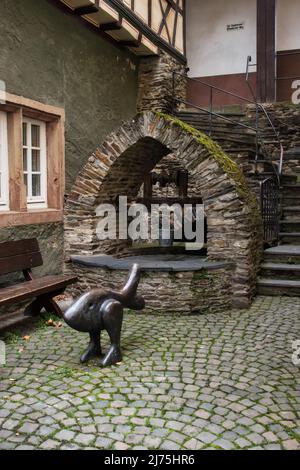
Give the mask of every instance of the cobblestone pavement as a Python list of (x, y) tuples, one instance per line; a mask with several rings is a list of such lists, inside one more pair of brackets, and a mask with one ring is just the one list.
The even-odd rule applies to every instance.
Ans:
[(7, 449), (154, 449), (296, 449), (300, 448), (300, 406), (299, 368), (292, 364), (292, 341), (300, 338), (300, 299), (259, 297), (248, 311), (189, 317), (126, 315), (123, 338), (124, 362), (110, 369), (100, 370), (95, 362), (85, 366), (79, 365), (79, 357), (87, 342), (87, 336), (74, 332), (65, 326), (60, 329), (45, 327), (34, 330), (29, 341), (20, 339), (7, 345), (8, 354), (6, 367), (0, 367), (0, 448)]

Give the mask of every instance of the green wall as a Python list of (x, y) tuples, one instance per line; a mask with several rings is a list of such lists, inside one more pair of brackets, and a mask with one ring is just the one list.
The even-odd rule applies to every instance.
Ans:
[(121, 50), (102, 38), (98, 33), (90, 30), (82, 21), (58, 8), (55, 4), (47, 0), (0, 0), (0, 79), (6, 82), (7, 91), (53, 105), (64, 107), (66, 112), (66, 183), (69, 188), (80, 168), (90, 154), (107, 134), (124, 120), (134, 115), (136, 111), (137, 79), (137, 64), (134, 57), (125, 50)]
[[(55, 3), (48, 0), (0, 0), (0, 80), (4, 80), (8, 92), (64, 108), (66, 112), (66, 190), (69, 190), (78, 172), (89, 156), (106, 135), (123, 121), (136, 114), (137, 80), (137, 59), (125, 50), (121, 50), (102, 38), (98, 33), (88, 28), (83, 21), (57, 7)], [(44, 269), (39, 272), (55, 273), (61, 269), (63, 256), (63, 232), (57, 225), (45, 224), (44, 226), (16, 227), (9, 229), (0, 229), (0, 241), (36, 236), (40, 242), (45, 260)]]

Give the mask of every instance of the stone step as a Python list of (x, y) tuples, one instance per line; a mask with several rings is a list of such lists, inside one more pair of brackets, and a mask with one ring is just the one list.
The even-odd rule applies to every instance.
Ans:
[(256, 179), (260, 181), (263, 181), (271, 177), (276, 176), (276, 175), (275, 171), (269, 172), (260, 172), (250, 171), (249, 174), (249, 176)]
[[(177, 117), (182, 119), (186, 119), (199, 120), (208, 121), (210, 120), (210, 116), (209, 112), (200, 112), (182, 111), (178, 111), (176, 114)], [(242, 121), (249, 122), (245, 118), (245, 114), (241, 113), (235, 113), (225, 112), (227, 113), (218, 112), (219, 115), (223, 117), (244, 122)], [(224, 123), (224, 120), (221, 119), (223, 118), (213, 117), (219, 122)], [(235, 125), (232, 123), (228, 123), (228, 125)]]
[[(262, 278), (269, 279), (273, 279), (290, 280), (299, 281), (300, 279), (300, 271), (296, 269), (294, 270), (283, 269), (273, 268), (263, 268), (263, 265), (261, 269), (260, 276)], [(278, 264), (274, 264), (275, 267)], [(285, 266), (287, 265), (283, 264), (281, 265)]]
[(277, 279), (259, 278), (257, 285), (259, 294), (262, 295), (278, 296), (282, 295), (295, 296), (300, 296), (300, 280), (281, 279)]
[[(298, 183), (298, 179), (296, 175), (290, 175), (293, 176), (293, 181), (295, 181), (295, 183), (289, 182), (283, 182), (282, 184), (282, 188), (283, 192), (286, 191), (291, 190), (296, 191), (296, 190), (300, 191), (300, 184)], [(287, 176), (289, 176), (288, 174)]]
[(297, 183), (297, 177), (296, 175), (282, 174), (281, 177), (281, 182), (282, 186), (289, 185), (296, 185)]
[[(260, 178), (261, 179), (265, 179), (269, 177), (274, 175), (274, 171), (266, 171), (264, 170), (260, 171), (259, 167), (256, 171), (249, 175), (252, 176), (256, 176)], [(282, 186), (285, 184), (292, 184), (297, 181), (297, 177), (293, 175), (289, 175), (283, 174), (281, 177)], [(273, 167), (272, 166), (272, 164), (268, 164), (269, 168)], [(274, 165), (275, 169), (277, 166), (275, 163)], [(251, 163), (252, 163), (251, 159), (250, 162)], [(253, 163), (255, 164), (255, 160)]]
[(295, 245), (289, 244), (287, 245), (280, 245), (275, 247), (269, 248), (264, 251), (264, 261), (266, 262), (281, 263), (279, 262), (289, 263), (300, 264), (300, 245)]
[(283, 206), (282, 211), (282, 216), (283, 220), (287, 221), (291, 221), (295, 220), (298, 222), (300, 214), (300, 207), (298, 206)]
[(300, 206), (284, 206), (284, 211), (289, 212), (295, 212), (300, 213)]
[(282, 232), (299, 232), (300, 230), (300, 221), (299, 219), (295, 219), (293, 220), (281, 220), (280, 223), (280, 227)]
[(259, 159), (255, 160), (255, 159), (251, 160), (250, 159), (251, 163), (261, 164), (265, 164), (270, 165), (275, 164), (272, 161), (272, 159), (266, 159), (263, 158)]
[(222, 130), (227, 133), (231, 132), (236, 133), (234, 132), (238, 133), (248, 135), (255, 137), (255, 131), (252, 131), (252, 129), (246, 128), (241, 126), (237, 124), (233, 124), (225, 122), (226, 121), (221, 122), (217, 122), (213, 119), (211, 124), (209, 120), (202, 121), (204, 120), (185, 118), (181, 118), (182, 121), (185, 122), (190, 125), (200, 126), (203, 127), (208, 128), (212, 127), (212, 129)]
[(280, 232), (279, 236), (280, 235), (282, 237), (293, 237), (297, 238), (300, 237), (300, 232), (296, 232), (297, 231), (293, 232)]
[(291, 206), (294, 204), (296, 205), (294, 206), (299, 206), (300, 204), (300, 196), (296, 198), (293, 199), (288, 197), (283, 197), (281, 194), (282, 207)]
[[(248, 152), (248, 154), (252, 154), (255, 155), (256, 153), (255, 149), (251, 147), (251, 148), (246, 149), (242, 147), (234, 147), (227, 151), (229, 153), (235, 153), (233, 154), (239, 153)], [(251, 163), (253, 160), (254, 159), (250, 159), (249, 162)]]
[[(295, 272), (299, 274), (299, 277), (300, 275), (300, 264), (277, 263), (267, 262), (266, 262), (261, 265), (262, 270), (278, 271), (282, 272)], [(266, 276), (261, 276), (264, 277)], [(300, 281), (300, 277), (299, 278)]]
[(299, 219), (300, 211), (300, 207), (298, 206), (283, 206), (282, 210), (283, 216), (283, 220), (289, 221), (294, 220), (298, 221)]
[(295, 205), (296, 206), (300, 206), (300, 191), (298, 196), (295, 195), (293, 196), (287, 195), (281, 192), (281, 197), (283, 206), (291, 206)]
[[(300, 153), (298, 154), (290, 154), (284, 153), (283, 159), (283, 163), (286, 159), (286, 161), (295, 160), (300, 160)], [(278, 155), (276, 155), (272, 157), (274, 160), (280, 160), (280, 156)]]
[[(284, 160), (299, 160), (300, 158), (300, 147), (295, 147), (294, 149), (290, 149), (290, 150), (284, 152)], [(273, 157), (278, 160), (280, 159), (280, 155), (277, 155)]]
[(282, 196), (285, 198), (291, 197), (295, 197), (299, 196), (300, 198), (300, 185), (296, 183), (294, 184), (284, 184), (283, 182), (281, 189)]
[(193, 128), (203, 132), (210, 135), (214, 140), (241, 143), (241, 144), (254, 146), (254, 142), (253, 139), (236, 132), (229, 131), (228, 133), (214, 129), (210, 132), (210, 128), (190, 124)]
[(280, 235), (280, 241), (283, 243), (289, 243), (297, 245), (300, 244), (300, 232), (280, 232), (279, 237)]

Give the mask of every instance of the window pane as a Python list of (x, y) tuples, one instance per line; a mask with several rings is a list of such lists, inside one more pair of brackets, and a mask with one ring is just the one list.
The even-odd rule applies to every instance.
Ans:
[(23, 146), (27, 146), (27, 123), (23, 123)]
[(24, 174), (24, 183), (26, 187), (26, 194), (28, 198), (28, 179), (27, 174)]
[(27, 164), (27, 149), (23, 149), (23, 171), (26, 172), (28, 171)]
[(32, 125), (31, 128), (31, 132), (32, 144), (31, 142), (32, 147), (40, 147), (40, 126), (36, 125)]
[(33, 172), (38, 171), (40, 171), (40, 151), (38, 150), (32, 150), (32, 170)]
[(41, 179), (40, 175), (32, 175), (32, 195), (33, 197), (37, 196), (41, 196)]

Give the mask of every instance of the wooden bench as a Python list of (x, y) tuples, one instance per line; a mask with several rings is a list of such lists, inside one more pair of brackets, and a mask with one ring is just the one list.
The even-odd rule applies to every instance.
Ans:
[(60, 308), (53, 298), (64, 293), (67, 286), (72, 284), (77, 281), (76, 277), (60, 275), (52, 275), (34, 279), (31, 269), (43, 265), (43, 261), (39, 246), (37, 239), (27, 239), (25, 240), (6, 242), (0, 244), (0, 275), (5, 275), (23, 271), (24, 281), (7, 287), (0, 288), (0, 306), (16, 304), (17, 303), (27, 301), (32, 301), (26, 308), (24, 312), (25, 316), (36, 316), (40, 313), (42, 308), (45, 308), (47, 312), (63, 316)]

